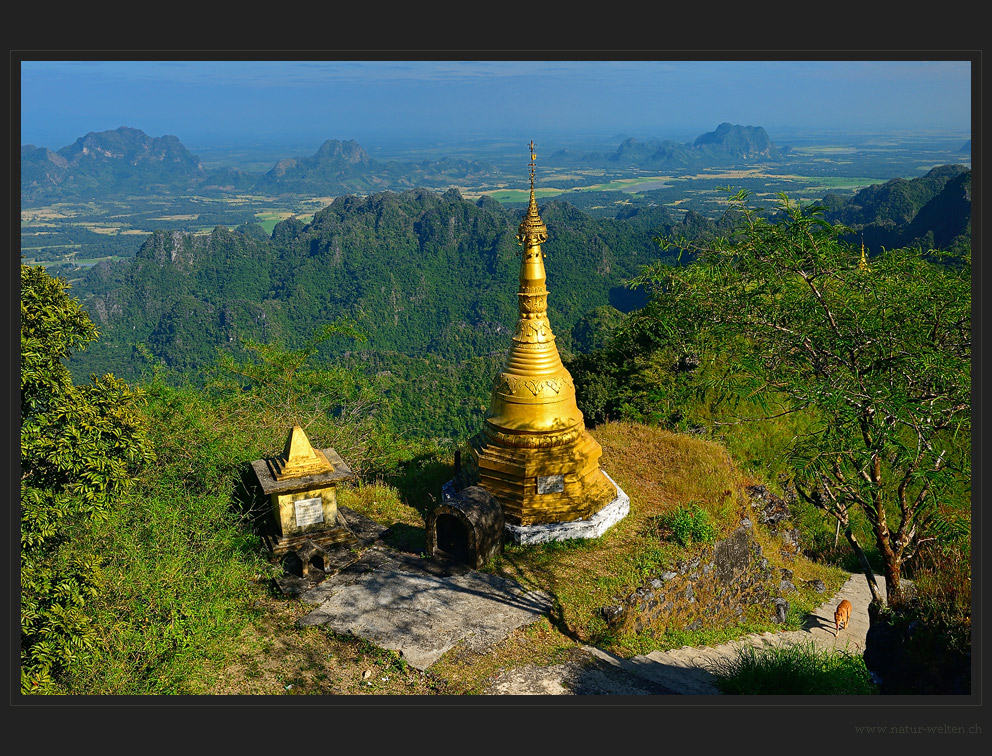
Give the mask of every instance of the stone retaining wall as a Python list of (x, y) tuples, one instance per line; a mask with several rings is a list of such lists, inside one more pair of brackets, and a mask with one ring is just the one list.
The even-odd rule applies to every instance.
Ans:
[[(773, 621), (784, 622), (789, 602), (782, 596), (796, 589), (790, 581), (791, 571), (772, 568), (753, 532), (755, 524), (746, 516), (729, 536), (713, 544), (702, 547), (696, 556), (653, 578), (615, 605), (600, 610), (610, 626), (623, 632), (638, 632), (649, 628), (661, 632), (668, 628), (690, 630), (737, 624), (749, 605), (764, 605)], [(791, 517), (787, 502), (771, 493), (764, 486), (751, 486), (747, 491), (756, 520), (778, 537), (782, 557), (787, 560), (799, 553), (797, 532), (789, 526)]]

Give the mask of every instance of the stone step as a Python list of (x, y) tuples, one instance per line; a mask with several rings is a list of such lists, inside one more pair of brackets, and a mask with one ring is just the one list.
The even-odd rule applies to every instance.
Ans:
[[(767, 649), (813, 641), (817, 647), (863, 653), (864, 637), (868, 627), (866, 607), (869, 599), (861, 576), (853, 575), (837, 594), (823, 603), (811, 616), (819, 622), (807, 630), (759, 633), (732, 642), (710, 647), (686, 647), (665, 651), (653, 651), (648, 654), (626, 659), (588, 645), (584, 649), (619, 670), (655, 684), (673, 694), (690, 695), (711, 695), (720, 693), (712, 670), (723, 664), (736, 661), (741, 649), (750, 647), (760, 652)], [(833, 609), (842, 598), (848, 598), (856, 605), (849, 630), (843, 630), (835, 638), (833, 623)]]
[(645, 657), (634, 657), (627, 666), (627, 671), (680, 695), (710, 695), (719, 693), (713, 674), (699, 666), (685, 666), (668, 663), (664, 660), (652, 659)]

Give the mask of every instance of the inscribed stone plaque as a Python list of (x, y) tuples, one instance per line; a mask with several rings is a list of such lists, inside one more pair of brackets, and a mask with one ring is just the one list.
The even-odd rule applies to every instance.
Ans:
[(564, 483), (563, 474), (558, 474), (547, 476), (537, 476), (537, 494), (542, 494), (563, 492), (564, 488)]
[(314, 497), (316, 498), (303, 499), (294, 501), (296, 525), (299, 527), (303, 527), (324, 522), (322, 502), (322, 497)]

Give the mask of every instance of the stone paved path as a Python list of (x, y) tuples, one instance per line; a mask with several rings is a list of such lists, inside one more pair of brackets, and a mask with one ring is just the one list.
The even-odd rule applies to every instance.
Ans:
[[(736, 659), (739, 648), (746, 644), (759, 648), (802, 643), (811, 639), (820, 647), (863, 653), (869, 622), (867, 610), (871, 596), (863, 574), (853, 574), (836, 594), (821, 604), (809, 618), (803, 630), (752, 635), (740, 640), (713, 647), (685, 647), (668, 651), (656, 651), (629, 659), (624, 659), (597, 648), (586, 645), (585, 650), (593, 660), (593, 664), (569, 663), (546, 668), (526, 667), (508, 672), (494, 681), (487, 693), (495, 695), (541, 694), (545, 695), (608, 694), (616, 695), (665, 694), (687, 695), (718, 694), (712, 669), (716, 666)], [(850, 600), (853, 609), (849, 626), (834, 636), (833, 612), (842, 599)], [(879, 580), (880, 591), (885, 595), (884, 581)]]

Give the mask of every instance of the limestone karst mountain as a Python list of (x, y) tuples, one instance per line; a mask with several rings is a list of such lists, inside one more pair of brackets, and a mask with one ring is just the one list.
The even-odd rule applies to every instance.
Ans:
[(272, 194), (297, 194), (324, 196), (429, 187), (447, 187), (453, 182), (498, 177), (499, 171), (488, 163), (444, 156), (436, 160), (410, 161), (374, 161), (356, 141), (326, 140), (313, 155), (280, 159), (267, 173), (255, 173), (228, 167), (209, 169), (174, 136), (151, 137), (136, 128), (122, 127), (111, 131), (91, 132), (57, 151), (25, 144), (21, 149), (21, 202), (33, 203), (78, 198), (95, 198), (129, 194), (229, 193), (249, 190)]
[(624, 139), (613, 153), (599, 153), (581, 152), (564, 149), (553, 153), (547, 161), (553, 166), (582, 165), (600, 167), (620, 166), (659, 170), (694, 170), (706, 167), (722, 166), (759, 160), (766, 161), (780, 161), (789, 149), (776, 147), (763, 127), (737, 125), (726, 122), (721, 124), (713, 131), (702, 134), (689, 144), (669, 140), (651, 139), (640, 141), (632, 137)]

